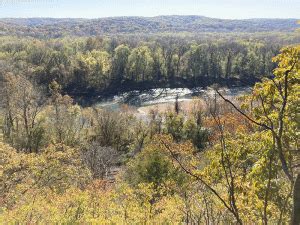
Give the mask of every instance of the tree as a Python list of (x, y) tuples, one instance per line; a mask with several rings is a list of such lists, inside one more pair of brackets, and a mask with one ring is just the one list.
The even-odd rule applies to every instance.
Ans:
[(44, 98), (39, 89), (23, 76), (8, 74), (5, 77), (3, 94), (2, 99), (5, 112), (4, 136), (6, 140), (18, 149), (27, 152), (37, 152), (43, 144), (44, 139), (44, 130), (42, 124), (43, 121), (40, 117), (41, 112), (44, 102)]
[[(299, 153), (297, 152), (298, 140), (297, 135), (299, 132), (299, 121), (296, 116), (299, 111), (299, 89), (300, 47), (297, 47), (284, 48), (279, 55), (273, 59), (278, 63), (278, 67), (274, 71), (274, 79), (264, 79), (262, 83), (257, 83), (253, 91), (253, 95), (249, 96), (248, 100), (252, 102), (247, 105), (254, 117), (254, 119), (236, 106), (229, 100), (225, 98), (220, 92), (218, 92), (221, 97), (238, 111), (242, 115), (255, 125), (271, 133), (274, 143), (276, 151), (274, 151), (280, 162), (282, 170), (290, 182), (291, 186), (294, 190), (294, 206), (292, 220), (291, 218), (292, 224), (299, 224), (297, 215), (300, 213), (295, 210), (299, 209), (299, 204), (296, 191), (299, 190), (298, 183), (299, 175), (296, 169), (293, 165), (295, 162), (295, 157)], [(257, 101), (255, 107), (253, 107), (253, 100)]]
[(106, 88), (108, 86), (110, 77), (111, 65), (111, 61), (109, 53), (105, 51), (98, 51), (94, 50), (91, 52), (87, 52), (86, 54), (82, 54), (78, 55), (78, 63), (76, 73), (79, 76), (85, 75), (84, 76), (83, 78), (81, 77), (77, 79), (84, 79), (84, 83), (85, 81), (90, 87), (101, 90)]
[(161, 189), (166, 188), (169, 184), (171, 189), (173, 183), (179, 186), (184, 184), (186, 177), (177, 168), (172, 165), (172, 162), (166, 153), (156, 141), (153, 141), (146, 146), (129, 164), (125, 177), (128, 182), (134, 186), (145, 183), (154, 185), (154, 188), (157, 192)]
[(80, 144), (83, 139), (81, 131), (83, 130), (84, 126), (83, 118), (80, 106), (73, 104), (73, 100), (70, 96), (61, 94), (62, 89), (60, 85), (56, 81), (52, 81), (49, 87), (51, 95), (49, 105), (45, 108), (45, 112), (47, 115), (45, 122), (47, 129), (46, 133), (49, 141), (53, 144), (59, 143), (74, 147)]
[(173, 41), (168, 39), (161, 42), (162, 55), (164, 60), (164, 67), (166, 72), (165, 76), (169, 81), (173, 82), (175, 75), (176, 68), (175, 63), (174, 56), (176, 49)]
[(84, 161), (90, 170), (94, 179), (109, 179), (112, 177), (108, 177), (110, 171), (113, 166), (117, 166), (119, 162), (120, 158), (120, 154), (118, 151), (111, 147), (104, 147), (100, 146), (97, 142), (93, 142), (89, 144), (88, 143), (87, 149), (82, 151), (83, 159)]
[(128, 68), (131, 80), (136, 81), (145, 81), (145, 80), (150, 78), (150, 76), (152, 73), (152, 67), (153, 61), (150, 48), (146, 46), (142, 46), (137, 48), (133, 49), (128, 59)]
[(122, 82), (122, 81), (126, 76), (126, 67), (128, 62), (128, 58), (130, 54), (130, 48), (125, 45), (119, 45), (114, 51), (113, 61), (112, 70), (112, 75), (113, 79), (115, 79), (117, 83)]
[(92, 127), (94, 134), (92, 137), (92, 140), (96, 141), (99, 146), (106, 147), (111, 147), (117, 150), (120, 154), (124, 153), (128, 153), (131, 149), (131, 147), (134, 143), (133, 130), (133, 119), (125, 114), (110, 112), (106, 110), (98, 109), (94, 108), (93, 110), (94, 118), (95, 122)]
[(52, 145), (42, 151), (40, 149), (41, 154), (27, 154), (20, 152), (19, 154), (16, 150), (5, 144), (0, 143), (0, 154), (1, 158), (0, 165), (0, 178), (1, 182), (0, 191), (0, 196), (4, 206), (10, 208), (26, 199), (26, 197), (30, 196), (30, 200), (34, 201), (34, 196), (40, 193), (45, 196), (47, 195), (47, 190), (51, 190), (57, 193), (64, 193), (69, 187), (84, 187), (90, 178), (89, 172), (81, 163), (80, 155), (77, 150), (61, 145)]

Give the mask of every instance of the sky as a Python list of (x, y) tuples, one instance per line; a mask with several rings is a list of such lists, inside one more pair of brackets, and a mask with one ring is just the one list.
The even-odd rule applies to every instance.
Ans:
[(217, 18), (228, 19), (266, 18), (300, 18), (300, 0), (0, 0), (0, 17), (4, 18), (23, 17), (44, 17), (67, 18), (95, 18), (121, 16), (147, 16), (170, 15), (199, 15)]

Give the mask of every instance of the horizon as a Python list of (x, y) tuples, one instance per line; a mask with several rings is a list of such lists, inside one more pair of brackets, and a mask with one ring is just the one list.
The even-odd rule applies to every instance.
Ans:
[(0, 17), (0, 19), (71, 19), (94, 20), (100, 19), (115, 18), (135, 18), (133, 17), (140, 18), (148, 18), (167, 17), (202, 17), (212, 19), (232, 20), (253, 20), (260, 19), (279, 20), (300, 20), (300, 16), (299, 18), (293, 17), (288, 18), (274, 17), (263, 17), (243, 18), (234, 19), (222, 18), (212, 17), (200, 15), (175, 15), (169, 14), (171, 15), (166, 15), (146, 16), (108, 16), (91, 18), (81, 17), (42, 17), (44, 16), (38, 17)]
[(171, 16), (202, 16), (211, 18), (224, 19), (295, 19), (299, 18), (300, 5), (300, 1), (294, 0), (245, 0), (242, 2), (238, 0), (212, 0), (209, 2), (202, 0), (187, 0), (183, 1), (179, 0), (139, 0), (114, 0), (106, 1), (88, 0), (84, 1), (80, 0), (60, 0), (0, 0), (1, 18), (46, 18), (69, 19), (95, 19), (119, 17), (148, 17)]

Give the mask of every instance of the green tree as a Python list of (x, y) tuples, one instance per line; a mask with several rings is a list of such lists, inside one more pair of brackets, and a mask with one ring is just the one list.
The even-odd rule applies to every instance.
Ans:
[[(299, 46), (282, 49), (281, 54), (275, 57), (274, 61), (278, 63), (278, 67), (274, 71), (274, 78), (270, 79), (264, 79), (262, 83), (257, 83), (254, 88), (253, 92), (254, 93), (247, 98), (248, 102), (243, 106), (250, 110), (251, 115), (248, 114), (240, 109), (218, 92), (223, 99), (230, 104), (242, 115), (248, 120), (265, 131), (269, 132), (273, 139), (274, 147), (276, 151), (272, 153), (280, 162), (282, 171), (286, 176), (290, 182), (291, 190), (294, 189), (294, 215), (292, 221), (293, 224), (299, 224), (298, 212), (295, 210), (299, 209), (299, 204), (296, 191), (300, 188), (295, 184), (298, 184), (299, 175), (295, 161), (298, 156), (296, 149), (297, 149), (299, 137), (299, 120), (298, 116), (299, 112), (299, 86), (300, 50)], [(256, 101), (256, 105), (253, 108), (253, 101)], [(267, 219), (265, 216), (264, 220), (267, 224)], [(285, 196), (288, 200), (289, 195)]]
[(153, 64), (153, 59), (151, 55), (151, 51), (149, 47), (145, 46), (141, 46), (132, 50), (128, 60), (128, 68), (130, 79), (134, 81), (144, 81), (148, 79), (149, 79), (152, 74)]
[(126, 67), (128, 62), (128, 58), (130, 54), (130, 50), (128, 46), (124, 45), (119, 45), (114, 51), (113, 61), (112, 70), (112, 74), (113, 80), (114, 78), (117, 83), (123, 82), (122, 81), (126, 76)]

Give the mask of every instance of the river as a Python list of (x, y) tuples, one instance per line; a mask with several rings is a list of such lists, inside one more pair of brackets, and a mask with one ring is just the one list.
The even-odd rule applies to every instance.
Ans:
[[(144, 116), (148, 114), (150, 110), (154, 110), (163, 111), (167, 110), (173, 107), (178, 95), (178, 101), (180, 105), (181, 109), (188, 109), (195, 100), (204, 100), (215, 95), (215, 91), (210, 88), (195, 88), (191, 89), (185, 88), (159, 88), (157, 89), (153, 89), (146, 91), (133, 91), (124, 93), (113, 97), (104, 101), (101, 101), (95, 104), (96, 106), (107, 110), (116, 111), (120, 111), (127, 110), (132, 112), (138, 116)], [(221, 91), (227, 98), (233, 99), (238, 96), (251, 92), (251, 87), (237, 87), (235, 88), (222, 88)]]

